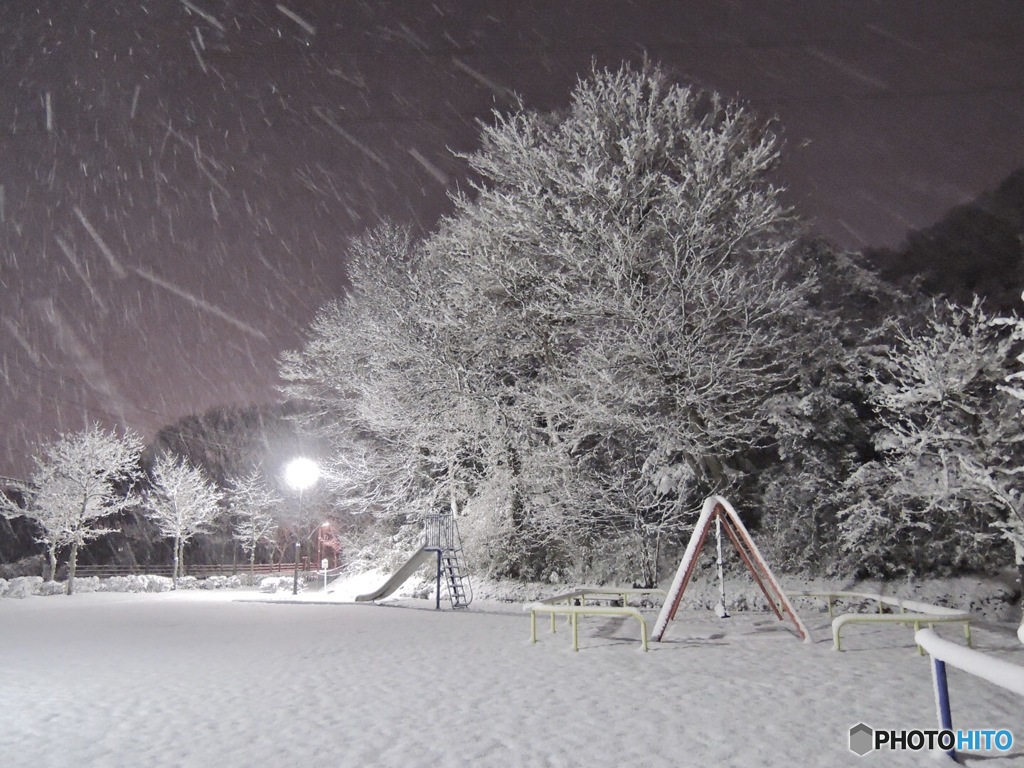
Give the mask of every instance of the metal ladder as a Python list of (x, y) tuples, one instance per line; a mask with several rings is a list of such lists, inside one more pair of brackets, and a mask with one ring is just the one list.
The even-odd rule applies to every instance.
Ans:
[(451, 606), (456, 609), (468, 607), (472, 600), (472, 589), (463, 554), (462, 541), (453, 515), (449, 514), (428, 515), (424, 520), (425, 526), (424, 534), (426, 547), (437, 551), (439, 558), (438, 563), (446, 585)]
[(452, 548), (441, 552), (442, 569), (448, 590), (449, 599), (453, 608), (463, 608), (468, 606), (472, 599), (472, 593), (468, 575), (464, 573), (464, 564), (461, 548)]

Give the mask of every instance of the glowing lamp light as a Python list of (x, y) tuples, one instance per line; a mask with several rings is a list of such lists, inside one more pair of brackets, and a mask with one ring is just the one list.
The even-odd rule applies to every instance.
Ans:
[[(285, 481), (290, 487), (299, 492), (299, 516), (301, 520), (302, 492), (316, 483), (320, 476), (320, 469), (316, 461), (303, 457), (298, 457), (289, 462), (285, 469)], [(295, 548), (293, 586), (293, 596), (298, 594), (298, 565), (301, 543), (296, 537)], [(320, 527), (315, 530), (319, 531)]]
[(307, 458), (301, 457), (292, 460), (285, 468), (285, 480), (290, 487), (299, 491), (305, 490), (315, 484), (320, 476), (320, 468), (316, 462)]

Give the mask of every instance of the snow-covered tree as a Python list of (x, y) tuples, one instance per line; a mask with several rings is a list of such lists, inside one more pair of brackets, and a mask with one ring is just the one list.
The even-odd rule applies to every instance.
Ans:
[(131, 433), (120, 436), (95, 424), (83, 431), (62, 434), (55, 442), (44, 445), (34, 460), (36, 467), (23, 491), (28, 503), (24, 509), (12, 507), (6, 499), (7, 515), (23, 515), (35, 521), (41, 530), (37, 540), (46, 547), (50, 579), (56, 574), (57, 553), (65, 547), (69, 547), (67, 594), (73, 594), (78, 552), (81, 546), (112, 530), (101, 525), (101, 520), (121, 512), (137, 502), (131, 491), (140, 474), (139, 461), (142, 445), (138, 437)]
[(352, 295), (321, 311), (302, 351), (285, 356), (282, 370), (289, 394), (333, 406), (345, 430), (366, 439), (367, 490), (393, 510), (471, 509), (470, 531), (492, 549), (491, 570), (534, 578), (587, 560), (587, 547), (611, 534), (636, 534), (642, 542), (633, 578), (648, 581), (659, 537), (678, 532), (701, 494), (727, 488), (750, 466), (745, 456), (762, 434), (770, 396), (793, 387), (815, 331), (802, 314), (810, 274), (789, 269), (795, 225), (768, 176), (780, 156), (773, 128), (736, 103), (673, 83), (659, 68), (646, 64), (638, 70), (596, 71), (576, 85), (568, 110), (551, 116), (520, 109), (483, 129), (483, 149), (467, 157), (479, 181), (435, 234), (418, 244), (386, 230), (359, 240), (352, 249)]
[(757, 460), (757, 471), (747, 477), (748, 497), (756, 499), (761, 512), (759, 544), (775, 567), (818, 573), (841, 572), (844, 550), (837, 534), (839, 510), (849, 505), (848, 484), (856, 485), (862, 468), (877, 456), (871, 439), (879, 426), (869, 402), (869, 372), (877, 365), (878, 351), (887, 348), (892, 338), (883, 323), (884, 318), (913, 315), (910, 299), (828, 243), (813, 238), (797, 250), (801, 260), (811, 260), (819, 279), (809, 299), (812, 322), (820, 328), (817, 353), (801, 368), (798, 386), (770, 399), (764, 452)]
[(674, 83), (657, 67), (646, 65), (639, 70), (597, 71), (577, 85), (566, 112), (547, 116), (520, 110), (483, 129), (483, 149), (467, 158), (480, 178), (473, 195), (457, 199), (458, 211), (428, 246), (449, 258), (448, 282), (460, 286), (448, 339), (472, 365), (467, 385), (500, 404), (519, 451), (543, 451), (545, 479), (517, 477), (520, 487), (547, 488), (540, 496), (519, 494), (527, 517), (550, 509), (546, 497), (556, 497), (561, 473), (581, 470), (595, 482), (590, 494), (619, 512), (606, 523), (655, 535), (666, 526), (678, 526), (694, 497), (729, 487), (745, 466), (743, 456), (763, 432), (768, 397), (791, 386), (808, 347), (801, 321), (808, 276), (788, 270), (795, 227), (768, 178), (780, 155), (774, 130), (741, 105)]
[(437, 338), (447, 323), (443, 282), (432, 266), (423, 267), (424, 252), (404, 230), (385, 225), (352, 242), (347, 263), (352, 290), (344, 300), (327, 305), (318, 313), (303, 350), (283, 356), (282, 371), (288, 395), (313, 405), (312, 418), (327, 427), (335, 446), (337, 464), (327, 475), (339, 494), (338, 507), (355, 512), (367, 511), (401, 522), (460, 503), (459, 478), (481, 446), (480, 432), (486, 422), (478, 414), (487, 404), (463, 395), (464, 366), (449, 357)]
[[(1012, 544), (1021, 588), (1022, 622), (1018, 634), (1024, 643), (1024, 478), (1024, 456), (1005, 465), (1004, 480), (996, 494), (1006, 510), (1006, 519), (998, 524), (1004, 535)], [(1016, 355), (1017, 368), (1006, 375), (1004, 384), (999, 388), (1018, 402), (1024, 402), (1024, 350)], [(1014, 342), (1018, 344), (1024, 343), (1024, 318), (1015, 316), (995, 319), (993, 323), (998, 327), (1009, 328)], [(1024, 408), (1019, 408), (1017, 423), (1011, 433), (1011, 442), (1018, 443), (1024, 440), (1021, 429)]]
[(257, 549), (262, 544), (271, 540), (277, 527), (274, 512), (282, 503), (282, 499), (268, 483), (257, 468), (244, 475), (228, 478), (229, 488), (227, 494), (228, 507), (233, 519), (233, 536), (248, 557), (251, 573), (254, 567)]
[(173, 538), (173, 581), (175, 589), (183, 558), (185, 544), (196, 534), (208, 531), (221, 512), (221, 493), (206, 477), (202, 471), (189, 465), (185, 460), (170, 454), (161, 454), (156, 459), (150, 471), (151, 487), (144, 495), (144, 502), (149, 517), (165, 536)]
[(1012, 338), (997, 327), (977, 300), (968, 308), (936, 303), (920, 329), (895, 328), (895, 344), (880, 357), (872, 374), (872, 400), (882, 427), (874, 439), (881, 459), (852, 477), (847, 489), (849, 502), (840, 519), (841, 536), (850, 559), (868, 571), (889, 574), (901, 571), (952, 571), (990, 567), (994, 550), (1013, 542), (1013, 531), (1020, 519), (1020, 497), (1015, 476), (1024, 456), (1019, 436), (1013, 432), (1013, 401), (1001, 388), (1011, 356)]

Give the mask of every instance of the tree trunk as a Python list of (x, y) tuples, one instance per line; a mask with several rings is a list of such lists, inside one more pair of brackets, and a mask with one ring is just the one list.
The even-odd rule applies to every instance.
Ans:
[(77, 562), (77, 555), (78, 543), (74, 541), (71, 545), (68, 566), (68, 577), (66, 589), (66, 594), (70, 596), (73, 592), (74, 580)]
[(172, 589), (177, 590), (177, 581), (179, 569), (180, 538), (176, 536), (174, 541), (173, 550), (172, 584)]
[(642, 525), (636, 533), (638, 544), (638, 554), (640, 577), (640, 583), (633, 585), (640, 588), (649, 589), (656, 587), (655, 564), (657, 555), (652, 552), (652, 548), (656, 546), (656, 543)]
[(54, 543), (49, 543), (47, 549), (47, 554), (49, 570), (47, 580), (52, 581), (56, 579), (56, 572), (57, 564), (56, 553), (57, 545)]

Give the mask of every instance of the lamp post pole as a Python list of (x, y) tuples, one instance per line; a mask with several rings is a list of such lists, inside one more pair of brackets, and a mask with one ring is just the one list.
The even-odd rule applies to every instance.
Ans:
[[(292, 460), (285, 469), (285, 479), (289, 486), (298, 491), (298, 518), (296, 522), (296, 531), (302, 516), (302, 495), (303, 491), (315, 484), (320, 474), (320, 469), (317, 463), (307, 458), (300, 457)], [(296, 532), (294, 559), (293, 596), (298, 594), (298, 563), (301, 543)]]

